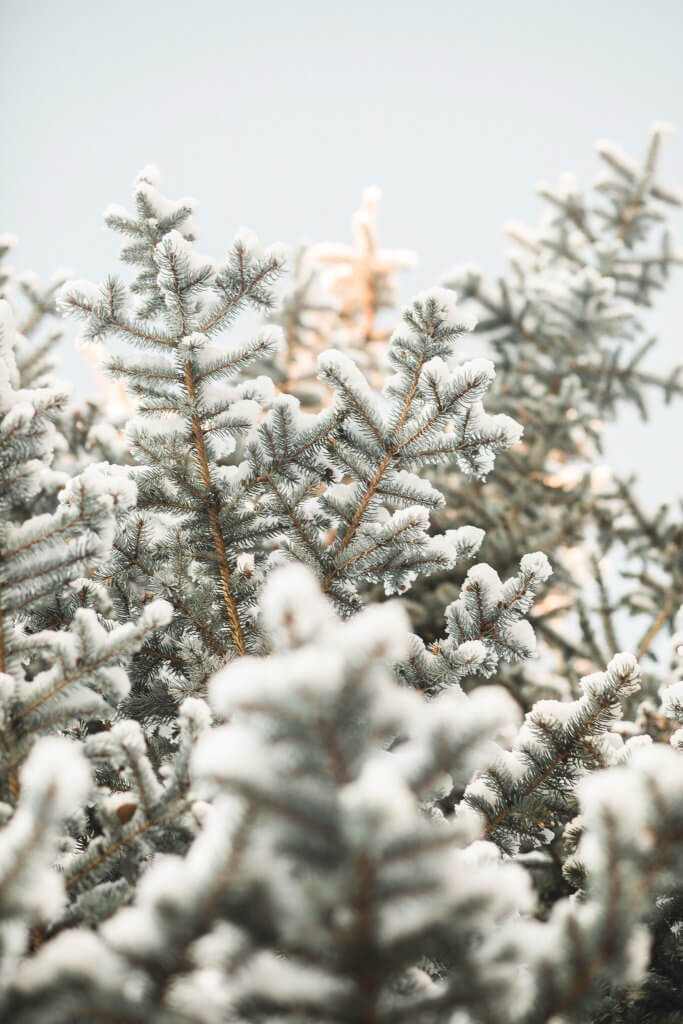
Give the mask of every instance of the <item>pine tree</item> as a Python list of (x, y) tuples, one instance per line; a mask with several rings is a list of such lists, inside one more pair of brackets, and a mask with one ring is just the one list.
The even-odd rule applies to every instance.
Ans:
[[(494, 375), (492, 363), (482, 360), (449, 365), (460, 333), (467, 328), (448, 292), (437, 289), (417, 297), (403, 313), (403, 323), (390, 338), (388, 353), (393, 374), (378, 394), (347, 355), (329, 350), (320, 357), (320, 374), (335, 396), (333, 404), (316, 415), (302, 413), (294, 396), (274, 395), (270, 380), (248, 375), (250, 365), (272, 354), (281, 333), (266, 325), (251, 342), (217, 347), (209, 343), (247, 305), (269, 312), (273, 304), (271, 285), (283, 266), (279, 248), (262, 251), (247, 231), (238, 235), (226, 264), (218, 266), (199, 258), (189, 246), (191, 201), (170, 202), (161, 196), (148, 170), (137, 181), (135, 219), (116, 208), (107, 215), (109, 225), (135, 239), (123, 249), (122, 258), (140, 269), (129, 291), (114, 277), (98, 288), (76, 280), (61, 290), (60, 307), (85, 319), (87, 340), (116, 334), (151, 353), (144, 357), (111, 356), (108, 372), (125, 380), (138, 400), (139, 417), (128, 429), (137, 466), (138, 505), (116, 542), (117, 558), (109, 574), (129, 600), (131, 576), (146, 591), (166, 598), (174, 607), (175, 666), (162, 666), (175, 677), (174, 688), (201, 688), (210, 672), (232, 657), (262, 649), (254, 611), (267, 566), (288, 554), (311, 565), (341, 610), (348, 613), (360, 607), (362, 585), (382, 584), (387, 593), (403, 592), (419, 574), (448, 569), (460, 553), (449, 537), (429, 537), (429, 511), (443, 503), (440, 494), (413, 472), (423, 466), (454, 461), (463, 472), (482, 476), (491, 470), (495, 455), (517, 441), (520, 432), (508, 416), (487, 417), (481, 403)], [(132, 300), (135, 295), (144, 296), (138, 309)]]
[(340, 323), (341, 341), (357, 351), (361, 359), (367, 360), (369, 355), (368, 345), (374, 341), (387, 340), (391, 332), (376, 322), (385, 311), (394, 311), (398, 305), (396, 271), (414, 268), (416, 261), (415, 253), (407, 249), (386, 249), (379, 246), (377, 220), (381, 191), (376, 187), (368, 187), (363, 194), (361, 204), (352, 217), (353, 246), (331, 243), (319, 243), (311, 248), (312, 259), (330, 266), (330, 272), (326, 277), (327, 288), (337, 301)]
[[(42, 285), (3, 269), (0, 308), (0, 1018), (20, 1024), (329, 1022), (333, 1024), (679, 1024), (683, 1002), (683, 624), (680, 525), (667, 508), (650, 514), (630, 479), (598, 487), (599, 424), (656, 385), (673, 401), (681, 391), (677, 371), (666, 380), (641, 368), (644, 328), (637, 308), (653, 302), (678, 256), (668, 234), (653, 235), (674, 195), (655, 178), (660, 125), (641, 165), (603, 143), (602, 206), (583, 199), (572, 181), (542, 191), (554, 212), (537, 234), (511, 229), (528, 253), (493, 290), (469, 269), (412, 299), (387, 333), (376, 313), (394, 310), (394, 257), (376, 248), (374, 193), (355, 220), (359, 250), (326, 250), (353, 270), (319, 276), (309, 254), (295, 262), (293, 282), (277, 295), (285, 254), (241, 229), (222, 263), (197, 255), (193, 200), (164, 198), (154, 168), (142, 171), (135, 184), (135, 215), (111, 206), (106, 222), (128, 238), (121, 254), (134, 279)], [(86, 341), (110, 344), (106, 370), (137, 406), (133, 419), (103, 396), (75, 408), (53, 383), (55, 332), (37, 335), (58, 310), (83, 320)], [(485, 315), (478, 327), (496, 360), (460, 360), (459, 338), (475, 326), (460, 303), (469, 297)], [(266, 319), (250, 342), (226, 333), (249, 307)], [(596, 601), (583, 597), (571, 548), (595, 584)], [(621, 593), (603, 561), (605, 550), (622, 561)], [(618, 650), (626, 615), (633, 653)], [(22, 301), (30, 307), (17, 331), (13, 311)], [(662, 637), (667, 623), (675, 628), (668, 657)], [(117, 338), (142, 351), (123, 354)]]
[[(73, 847), (77, 836), (78, 816), (63, 833), (64, 820), (84, 813), (83, 803), (90, 789), (87, 762), (76, 744), (52, 736), (56, 732), (74, 739), (113, 720), (129, 686), (123, 664), (143, 638), (169, 620), (163, 603), (151, 604), (138, 622), (121, 625), (104, 620), (93, 605), (107, 604), (86, 577), (109, 554), (118, 510), (134, 501), (134, 486), (116, 467), (91, 466), (60, 490), (53, 510), (31, 515), (29, 507), (41, 490), (44, 474), (51, 482), (50, 463), (57, 434), (53, 420), (64, 403), (64, 397), (50, 388), (21, 388), (15, 353), (17, 339), (10, 305), (0, 301), (0, 454), (2, 531), (0, 537), (0, 659), (2, 742), (0, 746), (2, 817), (5, 828), (0, 882), (3, 922), (3, 969), (8, 969), (21, 951), (28, 927), (43, 927), (62, 906), (64, 886), (51, 867), (59, 843)], [(73, 851), (73, 878), (79, 873), (82, 854)], [(55, 623), (56, 629), (39, 628), (46, 619)]]
[(295, 395), (303, 407), (318, 408), (326, 402), (327, 391), (317, 377), (317, 357), (329, 345), (339, 314), (339, 303), (324, 285), (320, 271), (313, 260), (311, 245), (300, 244), (292, 259), (291, 273), (279, 295), (277, 305), (266, 319), (281, 328), (283, 333), (283, 347), (263, 370), (272, 378), (280, 392)]
[[(681, 394), (681, 366), (664, 376), (642, 366), (656, 339), (649, 337), (640, 311), (653, 304), (681, 256), (667, 225), (668, 208), (681, 204), (681, 196), (658, 180), (658, 157), (667, 126), (656, 123), (643, 162), (628, 157), (615, 144), (603, 141), (597, 145), (604, 169), (596, 181), (594, 193), (583, 194), (573, 176), (564, 175), (557, 186), (538, 187), (547, 208), (537, 231), (512, 222), (506, 229), (520, 251), (512, 256), (509, 271), (490, 285), (476, 267), (460, 267), (448, 274), (445, 283), (471, 304), (479, 320), (475, 329), (490, 350), (498, 372), (487, 403), (491, 409), (511, 415), (525, 426), (524, 442), (498, 457), (496, 473), (483, 483), (443, 474), (434, 482), (448, 499), (434, 520), (440, 529), (470, 521), (487, 531), (481, 554), (502, 573), (511, 572), (524, 551), (537, 548), (547, 554), (554, 566), (554, 589), (532, 619), (545, 647), (554, 651), (559, 675), (570, 678), (574, 687), (584, 672), (599, 670), (620, 647), (617, 609), (647, 615), (636, 650), (645, 657), (663, 624), (672, 620), (683, 599), (680, 572), (680, 515), (660, 511), (653, 518), (642, 507), (632, 482), (615, 479), (605, 470), (601, 428), (628, 402), (647, 414), (646, 394), (656, 388), (669, 400)], [(432, 640), (439, 609), (453, 592), (453, 584), (436, 578), (416, 591), (412, 611), (424, 637)], [(611, 551), (633, 576), (615, 593), (602, 568), (604, 555)], [(513, 683), (535, 699), (540, 691), (532, 676), (524, 673)]]

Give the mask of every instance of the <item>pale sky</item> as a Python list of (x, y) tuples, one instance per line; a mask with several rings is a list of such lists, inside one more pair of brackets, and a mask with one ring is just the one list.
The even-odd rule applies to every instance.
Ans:
[[(454, 263), (475, 262), (493, 273), (502, 267), (507, 247), (499, 228), (508, 218), (535, 222), (539, 208), (533, 185), (569, 169), (588, 183), (597, 167), (592, 145), (598, 137), (612, 137), (630, 152), (642, 152), (649, 123), (657, 118), (678, 124), (678, 135), (667, 143), (664, 162), (667, 183), (683, 187), (683, 4), (678, 0), (575, 0), (570, 4), (510, 0), (313, 3), (308, 0), (265, 0), (256, 3), (119, 0), (116, 4), (79, 0), (0, 0), (0, 114), (5, 146), (0, 169), (0, 230), (18, 234), (22, 241), (11, 262), (46, 276), (57, 266), (73, 266), (78, 276), (98, 280), (117, 267), (118, 238), (102, 230), (102, 211), (109, 202), (128, 203), (134, 172), (151, 161), (161, 166), (169, 195), (198, 195), (201, 249), (219, 257), (237, 228), (249, 224), (264, 241), (348, 240), (350, 215), (365, 184), (379, 184), (385, 192), (380, 220), (383, 243), (417, 250), (419, 267), (403, 279), (403, 297), (435, 282)], [(681, 403), (644, 428), (630, 413), (609, 435), (609, 458), (621, 471), (637, 469), (653, 502), (678, 498), (683, 490), (680, 457), (669, 438), (683, 432)], [(663, 340), (653, 362), (662, 367), (683, 359), (683, 267), (651, 322)], [(82, 390), (85, 375), (74, 347), (66, 345), (63, 372)], [(683, 217), (675, 223), (683, 245)]]

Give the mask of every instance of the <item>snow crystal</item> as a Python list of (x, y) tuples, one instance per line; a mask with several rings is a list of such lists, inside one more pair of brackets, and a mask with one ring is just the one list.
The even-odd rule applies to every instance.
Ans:
[(664, 801), (678, 812), (683, 800), (683, 773), (681, 766), (680, 756), (668, 746), (660, 743), (652, 743), (635, 751), (631, 763), (637, 771), (642, 775), (644, 788), (648, 795), (648, 802), (651, 807), (653, 803), (650, 787), (650, 779), (654, 780), (658, 794)]
[[(628, 763), (622, 767), (614, 767), (606, 772), (593, 773), (579, 783), (578, 794), (587, 829), (579, 848), (580, 857), (591, 867), (606, 868), (607, 848), (602, 837), (610, 821), (617, 821), (620, 833), (628, 837), (629, 843), (647, 852), (657, 840), (657, 827), (650, 826), (653, 818), (657, 821), (661, 815), (668, 818), (668, 808), (679, 808), (683, 794), (683, 776), (680, 769), (680, 754), (665, 744), (654, 743), (636, 750)], [(656, 785), (657, 801), (652, 800), (652, 785)], [(609, 808), (610, 814), (606, 819), (605, 808)]]
[(615, 686), (618, 682), (620, 695), (625, 696), (637, 692), (640, 687), (640, 672), (638, 664), (634, 656), (627, 653), (621, 653), (614, 656), (608, 664), (606, 672), (593, 673), (581, 679), (580, 684), (585, 694), (592, 699), (601, 699), (606, 687)]
[(445, 360), (437, 355), (429, 360), (424, 364), (422, 377), (423, 387), (426, 382), (433, 387), (444, 388), (450, 384), (453, 378), (453, 373)]
[(178, 907), (189, 900), (193, 900), (194, 895), (187, 883), (187, 865), (185, 859), (179, 856), (168, 854), (157, 857), (149, 870), (143, 874), (138, 885), (136, 902), (142, 906), (152, 906), (156, 904)]
[(454, 545), (451, 539), (445, 534), (441, 534), (429, 538), (428, 545), (428, 552), (439, 559), (444, 559), (448, 564), (450, 568), (461, 553)]
[(340, 684), (343, 672), (343, 659), (341, 653), (331, 647), (319, 647), (308, 645), (273, 657), (269, 660), (254, 657), (242, 658), (217, 673), (209, 682), (209, 696), (211, 705), (218, 714), (227, 716), (244, 701), (248, 702), (256, 693), (264, 700), (277, 702), (282, 700), (303, 705), (301, 710), (311, 709), (311, 699), (322, 699), (326, 692), (336, 690)]
[(487, 685), (476, 687), (474, 691), (469, 695), (467, 707), (473, 725), (479, 730), (490, 736), (494, 736), (502, 740), (506, 740), (512, 736), (517, 728), (521, 718), (519, 707), (508, 691), (500, 686)]
[(286, 421), (291, 421), (293, 428), (296, 432), (304, 431), (311, 424), (312, 416), (302, 411), (299, 399), (296, 396), (288, 394), (276, 394), (272, 396), (273, 400), (273, 410), (268, 418), (269, 422), (278, 422), (282, 412)]

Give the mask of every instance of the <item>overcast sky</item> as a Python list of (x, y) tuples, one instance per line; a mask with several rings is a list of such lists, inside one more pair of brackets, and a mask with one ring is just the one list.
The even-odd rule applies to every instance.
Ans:
[[(570, 4), (505, 0), (346, 1), (343, 5), (297, 0), (242, 3), (199, 0), (88, 2), (81, 0), (0, 0), (0, 113), (4, 142), (0, 173), (0, 230), (20, 234), (21, 243), (12, 263), (48, 275), (56, 266), (71, 265), (79, 276), (97, 280), (116, 267), (119, 239), (103, 231), (101, 213), (109, 202), (127, 203), (135, 171), (148, 162), (160, 164), (169, 195), (198, 195), (201, 249), (219, 257), (237, 228), (246, 223), (266, 241), (348, 240), (350, 216), (366, 183), (383, 187), (381, 230), (384, 244), (416, 249), (420, 264), (404, 281), (404, 296), (433, 283), (454, 262), (475, 262), (494, 272), (502, 267), (507, 247), (499, 228), (508, 219), (535, 221), (539, 208), (533, 185), (569, 169), (587, 183), (595, 172), (594, 140), (607, 135), (632, 152), (641, 152), (651, 120), (677, 122), (679, 134), (667, 144), (663, 164), (669, 184), (683, 186), (683, 4), (678, 0), (575, 0)], [(621, 470), (638, 469), (653, 500), (676, 498), (683, 490), (678, 444), (672, 453), (671, 435), (683, 433), (681, 405), (662, 413), (645, 429), (632, 414), (609, 436), (610, 458)], [(663, 340), (654, 362), (663, 367), (683, 358), (683, 269), (651, 322)], [(65, 351), (65, 372), (82, 388), (83, 374), (74, 348)]]

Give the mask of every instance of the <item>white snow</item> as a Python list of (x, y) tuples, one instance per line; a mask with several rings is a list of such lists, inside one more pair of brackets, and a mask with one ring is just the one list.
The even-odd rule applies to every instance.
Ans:
[(461, 643), (457, 648), (455, 655), (455, 660), (461, 665), (467, 668), (473, 669), (482, 664), (486, 657), (487, 653), (486, 645), (481, 640), (474, 640)]
[(135, 416), (130, 419), (126, 428), (127, 435), (134, 441), (137, 437), (142, 438), (154, 436), (171, 440), (179, 440), (187, 435), (188, 429), (186, 421), (179, 415), (172, 413), (162, 416)]
[(103, 216), (106, 222), (109, 218), (113, 218), (127, 220), (131, 219), (130, 215), (126, 208), (120, 204), (114, 203), (110, 203), (105, 208)]
[(472, 313), (464, 311), (459, 307), (456, 293), (450, 288), (435, 286), (416, 295), (413, 299), (413, 303), (419, 303), (423, 306), (428, 302), (433, 301), (436, 305), (439, 313), (453, 330), (472, 331), (476, 325), (478, 319)]
[(216, 783), (244, 780), (251, 786), (268, 785), (271, 771), (271, 761), (267, 756), (260, 738), (253, 728), (234, 722), (228, 725), (208, 730), (200, 737), (194, 747), (192, 755), (192, 773), (195, 778)]
[(171, 620), (173, 616), (173, 607), (168, 601), (161, 599), (157, 599), (146, 605), (140, 619), (140, 625), (156, 629), (160, 628), (168, 624)]
[(483, 604), (486, 612), (493, 610), (499, 602), (503, 600), (503, 585), (496, 571), (486, 563), (479, 563), (468, 570), (464, 589), (467, 590), (467, 583), (480, 589)]
[(240, 573), (251, 575), (254, 570), (255, 561), (252, 553), (244, 552), (237, 555), (236, 562), (237, 568)]
[(534, 631), (530, 623), (525, 620), (519, 620), (508, 625), (505, 631), (504, 640), (517, 652), (524, 657), (531, 657), (536, 651), (536, 639)]
[(248, 256), (255, 259), (260, 259), (263, 255), (263, 249), (255, 232), (248, 227), (242, 226), (238, 230), (233, 239), (233, 246), (238, 247), (245, 251)]
[[(215, 265), (212, 259), (202, 255), (197, 250), (194, 243), (186, 239), (178, 230), (174, 229), (167, 233), (163, 237), (157, 244), (154, 251), (155, 261), (158, 267), (163, 258), (173, 253), (179, 255), (187, 264), (190, 273), (202, 271), (207, 265), (212, 267)], [(163, 264), (158, 277), (159, 284), (163, 291), (166, 286)]]
[(212, 718), (210, 708), (206, 701), (200, 698), (192, 697), (187, 697), (182, 703), (179, 710), (179, 716), (180, 720), (188, 725), (193, 733), (199, 733), (210, 727)]
[(140, 725), (137, 721), (131, 719), (127, 719), (114, 724), (108, 734), (111, 741), (120, 746), (127, 751), (141, 755), (146, 755), (146, 744), (144, 734)]
[(651, 123), (650, 128), (651, 133), (663, 136), (665, 135), (670, 136), (675, 134), (675, 126), (670, 122), (662, 120), (656, 120)]
[(284, 346), (284, 331), (280, 326), (272, 324), (270, 325), (265, 325), (259, 329), (258, 336), (258, 340), (268, 347), (269, 351), (274, 352), (278, 352), (282, 350)]
[(495, 428), (503, 437), (503, 442), (507, 447), (511, 447), (519, 443), (523, 435), (524, 429), (522, 424), (505, 414), (496, 414), (495, 416), (487, 417), (489, 424)]
[(272, 261), (276, 263), (280, 266), (285, 266), (289, 261), (291, 257), (291, 246), (283, 242), (276, 242), (269, 244), (265, 249), (263, 258), (267, 261)]
[(71, 303), (82, 303), (90, 307), (96, 307), (102, 302), (103, 296), (101, 286), (92, 282), (80, 279), (66, 281), (58, 290), (56, 294), (56, 307), (58, 312), (64, 316), (72, 315)]
[(22, 961), (14, 980), (19, 990), (35, 994), (42, 988), (53, 989), (60, 977), (74, 975), (92, 979), (94, 984), (110, 991), (127, 991), (132, 978), (129, 966), (112, 952), (96, 933), (86, 928), (65, 930), (41, 946), (35, 955)]
[[(26, 761), (20, 770), (22, 800), (40, 799), (43, 813), (48, 812), (56, 820), (68, 817), (80, 809), (88, 793), (91, 782), (90, 768), (80, 748), (74, 743), (62, 737), (40, 737), (33, 746)], [(50, 799), (48, 807), (42, 802), (45, 792), (49, 792)]]
[(547, 556), (542, 552), (527, 553), (522, 557), (520, 565), (522, 572), (526, 575), (533, 575), (539, 580), (544, 581), (552, 575), (553, 571)]
[(352, 842), (356, 841), (363, 845), (376, 839), (382, 840), (414, 829), (417, 818), (417, 808), (415, 799), (398, 772), (391, 756), (379, 754), (371, 758), (364, 766), (359, 777), (340, 791), (340, 802), (344, 813), (346, 829)]
[(464, 525), (458, 528), (446, 531), (446, 536), (453, 545), (460, 556), (465, 555), (472, 557), (479, 549), (486, 535), (485, 530), (469, 525)]

